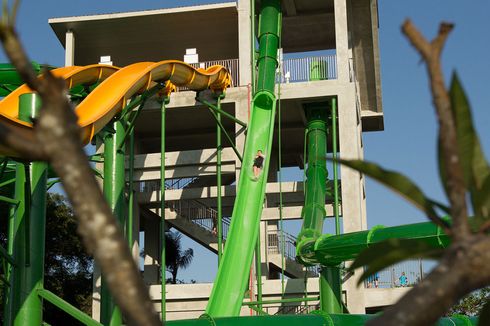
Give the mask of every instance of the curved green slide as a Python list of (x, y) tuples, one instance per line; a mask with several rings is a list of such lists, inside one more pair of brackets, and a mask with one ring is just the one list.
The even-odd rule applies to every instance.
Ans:
[[(275, 73), (277, 66), (277, 52), (279, 45), (281, 18), (281, 11), (280, 0), (263, 0), (260, 16), (257, 91), (254, 96), (251, 115), (243, 158), (243, 162), (238, 185), (237, 194), (231, 220), (231, 224), (223, 256), (206, 311), (209, 316), (216, 317), (237, 316), (240, 311), (248, 279), (255, 246), (257, 239), (264, 198), (271, 152), (276, 105), (275, 86)], [(261, 150), (265, 157), (263, 169), (256, 179), (253, 172), (253, 162), (258, 150)]]

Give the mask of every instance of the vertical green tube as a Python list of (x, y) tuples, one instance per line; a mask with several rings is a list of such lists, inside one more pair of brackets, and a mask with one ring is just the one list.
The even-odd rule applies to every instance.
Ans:
[[(21, 201), (16, 213), (13, 232), (14, 236), (13, 253), (17, 265), (14, 269), (13, 276), (14, 280), (12, 291), (14, 298), (12, 302), (14, 306), (13, 325), (40, 325), (42, 321), (42, 300), (37, 294), (37, 290), (43, 288), (45, 238), (46, 216), (46, 198), (47, 164), (42, 162), (34, 162), (29, 165), (18, 163), (17, 168), (15, 197)], [(40, 105), (40, 97), (36, 94), (31, 93), (20, 96), (19, 101), (19, 118), (24, 121), (30, 121), (37, 116)]]
[[(217, 225), (218, 247), (218, 267), (222, 257), (223, 246), (222, 221), (222, 195), (221, 191), (222, 185), (221, 173), (222, 159), (221, 129), (218, 123), (216, 127), (217, 141), (217, 195)], [(217, 102), (217, 106), (221, 111), (221, 96), (219, 96)], [(217, 112), (216, 115), (217, 122), (221, 122), (221, 113)]]
[(326, 215), (325, 206), (327, 173), (326, 164), (326, 143), (327, 139), (326, 128), (326, 108), (324, 104), (318, 104), (310, 104), (305, 107), (306, 111), (307, 121), (308, 166), (306, 174), (307, 177), (305, 199), (305, 204), (302, 211), (303, 224), (302, 229), (298, 236), (298, 252), (301, 253), (301, 249), (304, 243), (314, 241), (322, 234), (323, 222)]
[[(123, 121), (117, 120), (112, 125), (114, 132), (108, 132), (104, 137), (104, 175), (103, 186), (104, 194), (109, 205), (121, 228), (125, 228), (125, 199), (124, 195), (125, 185), (125, 146), (118, 146), (123, 140), (125, 132)], [(122, 324), (122, 316), (120, 311), (115, 305), (111, 297), (108, 289), (103, 277), (102, 279), (101, 292), (101, 322), (105, 325), (117, 326)]]
[(326, 313), (333, 314), (337, 314), (342, 313), (341, 290), (340, 271), (340, 267), (323, 267), (320, 276), (320, 310)]
[(165, 323), (166, 317), (166, 255), (165, 232), (165, 142), (166, 140), (165, 135), (166, 105), (169, 99), (167, 98), (163, 98), (161, 108), (161, 156), (160, 179), (161, 204), (160, 209), (161, 213), (160, 224), (160, 237), (161, 255), (160, 259), (161, 287), (161, 313), (162, 325), (166, 324)]

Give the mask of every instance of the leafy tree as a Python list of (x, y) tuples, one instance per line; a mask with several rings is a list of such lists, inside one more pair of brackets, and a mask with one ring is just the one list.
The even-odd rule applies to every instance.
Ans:
[(170, 283), (174, 284), (178, 284), (177, 275), (179, 269), (184, 269), (188, 267), (192, 261), (193, 257), (193, 249), (189, 248), (183, 251), (181, 243), (182, 234), (172, 231), (170, 231), (165, 234), (166, 250), (166, 270), (172, 274), (172, 278), (170, 279)]
[[(93, 259), (87, 255), (77, 231), (77, 221), (72, 209), (67, 203), (64, 197), (58, 194), (48, 194), (47, 208), (46, 243), (45, 270), (45, 277), (44, 284), (45, 288), (51, 291), (81, 310), (91, 316), (91, 311)], [(44, 303), (44, 320), (48, 323), (54, 325), (59, 324), (60, 321), (68, 319), (66, 313), (46, 302)], [(71, 324), (75, 324), (74, 319)]]
[(490, 287), (487, 287), (480, 290), (474, 292), (470, 294), (464, 298), (456, 305), (452, 307), (448, 314), (449, 315), (459, 314), (469, 316), (479, 316), (481, 313), (484, 306), (486, 302), (490, 300)]
[[(93, 259), (87, 255), (76, 231), (77, 225), (76, 219), (71, 208), (61, 194), (48, 194), (47, 200), (46, 219), (45, 272), (44, 287), (86, 313), (91, 314), (92, 279)], [(70, 318), (67, 314), (45, 300), (43, 317), (44, 321), (52, 325), (58, 325)], [(7, 239), (7, 218), (3, 218), (0, 224), (0, 242), (5, 248)], [(9, 207), (0, 201), (0, 216), (4, 217), (9, 216)], [(0, 306), (2, 306), (3, 285), (0, 281)], [(0, 188), (0, 193), (10, 197), (10, 193), (4, 193), (4, 188)], [(82, 325), (74, 320), (70, 320), (70, 325)], [(0, 315), (0, 320), (3, 312)]]

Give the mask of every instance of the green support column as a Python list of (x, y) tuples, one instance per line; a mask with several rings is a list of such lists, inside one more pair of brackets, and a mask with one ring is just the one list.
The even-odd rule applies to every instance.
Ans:
[[(107, 132), (104, 136), (104, 175), (103, 186), (104, 194), (109, 205), (121, 228), (125, 227), (125, 200), (124, 196), (125, 182), (125, 158), (124, 145), (119, 148), (118, 144), (120, 144), (125, 133), (123, 121), (119, 120), (112, 124), (113, 132)], [(122, 318), (120, 310), (115, 306), (103, 277), (102, 276), (101, 295), (101, 322), (105, 325), (117, 326), (122, 324)]]
[[(221, 176), (222, 154), (221, 133), (221, 129), (218, 123), (216, 129), (217, 137), (217, 191), (217, 225), (218, 247), (218, 267), (222, 257), (223, 246), (222, 216), (222, 200), (221, 195), (222, 181)], [(221, 112), (216, 113), (217, 122), (221, 123)], [(219, 96), (217, 102), (217, 107), (221, 110), (221, 96)]]
[[(42, 299), (37, 295), (37, 291), (43, 287), (45, 238), (46, 214), (46, 200), (47, 164), (42, 162), (34, 162), (30, 164), (17, 163), (17, 168), (15, 198), (21, 201), (16, 211), (13, 223), (13, 245), (12, 249), (16, 265), (13, 269), (12, 306), (11, 314), (9, 317), (11, 323), (13, 319), (13, 325), (42, 325)], [(35, 94), (23, 94), (19, 100), (19, 118), (24, 121), (30, 121), (37, 116), (40, 105), (40, 98)]]
[(162, 325), (166, 324), (165, 323), (166, 317), (166, 255), (165, 232), (165, 167), (166, 169), (165, 161), (165, 157), (166, 139), (165, 135), (166, 125), (165, 126), (166, 118), (166, 105), (169, 101), (168, 97), (162, 98), (161, 113), (161, 156), (160, 182), (161, 194), (161, 204), (160, 209), (161, 213), (160, 224), (160, 237), (161, 255), (160, 259), (161, 287), (161, 313)]

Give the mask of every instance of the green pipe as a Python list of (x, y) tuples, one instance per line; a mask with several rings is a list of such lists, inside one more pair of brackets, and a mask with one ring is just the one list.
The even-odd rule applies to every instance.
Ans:
[(333, 171), (334, 193), (334, 207), (335, 227), (336, 235), (338, 235), (342, 232), (340, 230), (339, 207), (339, 197), (338, 176), (337, 147), (337, 111), (336, 98), (332, 98), (331, 107), (331, 117), (332, 125), (331, 123), (332, 133), (332, 144), (333, 166)]
[(326, 107), (324, 103), (313, 103), (305, 106), (307, 121), (308, 166), (306, 174), (307, 174), (305, 202), (301, 215), (303, 220), (302, 228), (298, 236), (297, 256), (300, 262), (305, 263), (303, 259), (303, 247), (314, 242), (322, 234), (323, 226), (323, 222), (326, 215), (325, 207), (326, 189), (326, 182), (328, 175), (326, 167), (326, 143), (327, 139), (326, 126)]
[(325, 312), (330, 313), (342, 313), (343, 309), (341, 298), (341, 283), (340, 268), (337, 266), (333, 267), (323, 267), (320, 276), (320, 309)]
[(217, 114), (221, 114), (226, 117), (245, 128), (248, 127), (246, 123), (238, 119), (232, 115), (221, 109), (221, 105), (219, 104), (216, 106), (211, 103), (210, 102), (205, 100), (198, 97), (196, 97), (196, 101), (206, 105), (209, 108), (213, 110)]
[[(25, 184), (19, 184), (19, 191), (24, 193), (24, 198), (15, 197), (24, 202), (25, 208), (19, 211), (19, 206), (17, 212), (18, 223), (16, 227), (14, 251), (13, 257), (17, 265), (14, 269), (14, 280), (12, 290), (15, 294), (14, 307), (13, 325), (40, 325), (42, 321), (42, 300), (37, 294), (37, 290), (43, 288), (46, 215), (46, 202), (47, 164), (43, 162), (32, 162), (28, 167), (28, 171), (24, 170), (27, 166), (19, 165), (19, 177)], [(37, 116), (41, 105), (40, 97), (32, 92), (19, 96), (19, 119), (30, 122)]]
[[(222, 222), (222, 195), (221, 191), (222, 185), (221, 173), (222, 161), (222, 155), (221, 132), (221, 127), (217, 124), (216, 128), (217, 142), (216, 146), (217, 150), (217, 160), (216, 164), (217, 172), (217, 218), (218, 254), (218, 268), (222, 258), (223, 245)], [(217, 110), (216, 116), (217, 122), (221, 122), (221, 113)], [(217, 100), (217, 108), (221, 108), (221, 96), (219, 96)]]
[(37, 290), (38, 295), (60, 309), (70, 315), (77, 320), (86, 325), (91, 326), (102, 326), (102, 324), (96, 321), (72, 305), (48, 290), (42, 289)]
[(166, 139), (165, 135), (166, 127), (165, 123), (166, 117), (166, 105), (169, 101), (168, 97), (162, 99), (161, 112), (161, 146), (160, 150), (161, 154), (160, 156), (161, 160), (160, 175), (160, 184), (161, 202), (160, 209), (161, 213), (160, 224), (160, 237), (161, 255), (160, 259), (161, 287), (161, 313), (162, 325), (166, 324), (165, 323), (166, 317), (166, 255), (165, 232), (165, 167), (165, 145)]
[(212, 110), (213, 109), (208, 108), (210, 112), (213, 116), (217, 124), (225, 136), (233, 150), (241, 162), (243, 161), (243, 159), (235, 145), (232, 139), (229, 135), (225, 128), (221, 122), (221, 120), (218, 120), (216, 113)]
[(304, 302), (319, 301), (321, 297), (315, 296), (317, 297), (295, 298), (278, 299), (274, 300), (261, 300), (255, 301), (245, 302), (244, 301), (242, 305), (250, 306), (255, 305), (272, 304), (293, 303)]
[[(2, 63), (0, 66), (0, 97), (5, 97), (13, 91), (20, 86), (24, 84), (23, 80), (17, 72), (16, 68), (12, 64)], [(35, 62), (32, 62), (32, 67), (36, 74), (40, 74), (44, 68), (51, 69), (55, 67), (45, 65), (41, 65)]]
[[(275, 116), (276, 98), (274, 94), (275, 78), (275, 71), (277, 67), (277, 52), (279, 41), (279, 35), (281, 11), (279, 0), (262, 0), (260, 36), (260, 50), (258, 80), (257, 87), (258, 91), (254, 96), (251, 116), (240, 175), (227, 243), (207, 307), (205, 312), (213, 317), (234, 316), (239, 314), (248, 279), (248, 273), (252, 262), (254, 249), (257, 239), (260, 219), (263, 204), (271, 154), (272, 140)], [(253, 173), (253, 161), (259, 149), (266, 155), (261, 173), (256, 178)]]
[(344, 261), (351, 260), (355, 258), (361, 251), (367, 248), (371, 244), (394, 238), (403, 239), (419, 239), (425, 241), (431, 248), (444, 248), (448, 247), (450, 243), (450, 239), (443, 231), (440, 227), (430, 222), (426, 222), (385, 228), (381, 226), (375, 227), (370, 230), (356, 232), (338, 235), (323, 235), (313, 244), (310, 243), (303, 248), (303, 259), (309, 264), (321, 264), (325, 266), (335, 266)]
[[(106, 199), (114, 215), (118, 221), (120, 227), (124, 229), (125, 225), (125, 194), (125, 157), (124, 148), (118, 148), (125, 133), (123, 120), (117, 120), (112, 123), (112, 128), (114, 132), (107, 132), (104, 136), (104, 171), (103, 188)], [(105, 325), (122, 325), (122, 316), (120, 311), (115, 305), (111, 297), (104, 278), (102, 276), (101, 293), (101, 322)]]

